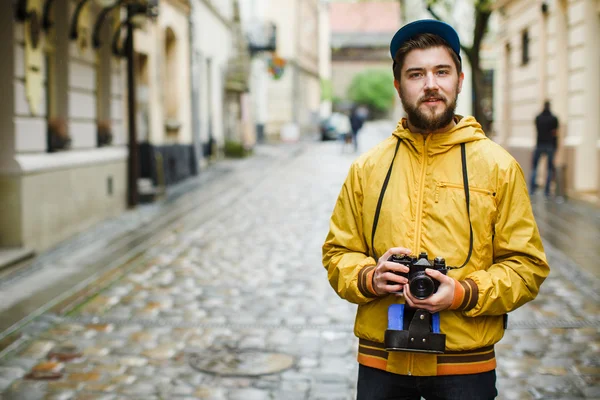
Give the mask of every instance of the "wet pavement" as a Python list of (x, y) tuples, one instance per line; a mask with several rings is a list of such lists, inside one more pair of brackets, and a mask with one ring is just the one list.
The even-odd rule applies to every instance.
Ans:
[[(351, 332), (356, 307), (338, 298), (329, 285), (321, 260), (321, 246), (327, 232), (329, 216), (348, 168), (355, 155), (334, 142), (313, 142), (266, 149), (250, 160), (229, 163), (227, 173), (185, 193), (171, 203), (174, 209), (186, 206), (186, 212), (154, 232), (144, 248), (118, 266), (95, 275), (90, 288), (70, 292), (13, 335), (18, 338), (0, 352), (0, 399), (213, 399), (236, 400), (353, 399), (357, 373), (356, 354), (357, 341)], [(497, 346), (499, 399), (600, 399), (600, 290), (594, 269), (579, 266), (594, 261), (583, 254), (579, 260), (547, 238), (543, 238), (552, 270), (537, 299), (511, 314), (505, 337)], [(571, 236), (576, 216), (566, 213), (564, 222), (551, 226), (552, 209), (539, 225), (543, 235), (553, 230), (556, 237)], [(391, 132), (389, 123), (371, 123), (361, 135), (361, 149), (368, 148)], [(24, 282), (73, 255), (66, 251), (54, 259), (53, 265), (42, 265), (19, 281)], [(565, 204), (551, 204), (563, 212), (570, 212)], [(0, 288), (6, 292), (19, 282), (15, 278), (11, 284)], [(593, 209), (587, 217), (588, 223), (598, 214)], [(290, 146), (299, 146), (302, 152), (290, 151)], [(585, 216), (586, 211), (566, 203)], [(592, 241), (597, 230), (585, 235)], [(99, 251), (86, 254), (91, 260)]]
[(559, 198), (546, 199), (542, 194), (543, 189), (539, 189), (532, 197), (532, 204), (540, 232), (546, 241), (566, 255), (570, 259), (588, 273), (600, 278), (600, 255), (600, 208), (585, 205), (576, 200), (571, 199), (566, 202)]

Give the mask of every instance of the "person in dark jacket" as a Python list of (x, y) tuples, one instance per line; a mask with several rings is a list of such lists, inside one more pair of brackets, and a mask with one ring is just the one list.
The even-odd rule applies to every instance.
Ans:
[(354, 147), (354, 151), (357, 152), (358, 150), (357, 136), (364, 123), (367, 118), (368, 111), (365, 107), (359, 106), (361, 107), (356, 107), (352, 110), (351, 114), (350, 119), (352, 134), (352, 140)]
[(530, 182), (530, 194), (533, 195), (536, 189), (537, 171), (537, 166), (542, 155), (546, 155), (547, 159), (547, 169), (546, 184), (544, 193), (546, 197), (550, 197), (550, 187), (554, 174), (555, 169), (554, 162), (554, 157), (556, 153), (558, 141), (557, 139), (558, 119), (550, 110), (550, 102), (546, 101), (542, 112), (536, 117), (535, 122), (537, 133), (537, 142), (533, 157), (533, 161)]

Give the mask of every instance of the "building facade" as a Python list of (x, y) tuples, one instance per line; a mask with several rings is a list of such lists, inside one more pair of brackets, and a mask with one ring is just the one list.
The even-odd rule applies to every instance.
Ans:
[(0, 68), (0, 84), (3, 100), (0, 110), (0, 235), (0, 248), (22, 248), (42, 250), (99, 221), (122, 212), (127, 206), (127, 163), (125, 97), (125, 67), (122, 58), (113, 56), (111, 50), (113, 18), (98, 33), (101, 44), (97, 49), (93, 45), (92, 30), (101, 10), (93, 1), (79, 10), (78, 19), (73, 19), (77, 3), (67, 0), (57, 0), (45, 11), (42, 0), (30, 0), (26, 2), (1, 2), (0, 7), (0, 56), (3, 62)]
[[(320, 3), (316, 0), (261, 1), (261, 18), (277, 28), (277, 43), (254, 55), (258, 63), (251, 65), (249, 45), (240, 16), (237, 0), (139, 0), (122, 3), (117, 0), (15, 0), (0, 3), (0, 55), (4, 61), (0, 67), (0, 87), (5, 101), (0, 109), (0, 208), (0, 262), (9, 248), (27, 252), (44, 250), (87, 228), (155, 195), (157, 186), (165, 187), (197, 173), (206, 162), (220, 153), (228, 140), (238, 142), (248, 149), (255, 144), (255, 127), (261, 126), (278, 139), (284, 125), (295, 125), (297, 131), (311, 129), (318, 119), (320, 100), (318, 28)], [(268, 67), (276, 48), (286, 65), (284, 74), (276, 80)], [(132, 41), (127, 40), (129, 16), (135, 14)]]
[[(328, 27), (320, 23), (320, 17), (323, 7), (320, 0), (244, 0), (240, 2), (242, 13), (242, 23), (251, 43), (259, 44), (258, 48), (252, 52), (252, 71), (250, 87), (252, 95), (251, 100), (259, 138), (288, 139), (295, 140), (302, 134), (316, 133), (321, 104), (321, 84), (319, 59), (320, 55), (320, 29)], [(271, 38), (276, 42), (272, 45), (268, 44)]]
[(191, 100), (190, 20), (191, 6), (188, 0), (160, 0), (159, 5), (160, 12), (156, 21), (146, 23), (145, 27), (135, 31), (136, 118), (140, 163), (140, 177), (151, 182), (147, 185), (139, 185), (142, 196), (149, 187), (171, 185), (198, 173), (198, 154), (194, 146)]
[(329, 2), (320, 2), (321, 9), (319, 15), (319, 70), (321, 85), (320, 119), (323, 120), (330, 116), (332, 112), (333, 88), (332, 83), (332, 59), (331, 36), (330, 6)]
[[(296, 38), (291, 43), (296, 43), (296, 52), (291, 48), (286, 48), (286, 42), (282, 42), (282, 56), (291, 60), (290, 65), (294, 80), (292, 89), (293, 107), (292, 121), (298, 124), (301, 134), (311, 134), (317, 132), (317, 127), (319, 120), (321, 92), (321, 84), (319, 58), (319, 27), (321, 7), (319, 0), (303, 0), (294, 2), (297, 8), (295, 15), (296, 19), (295, 35), (289, 35)], [(286, 27), (285, 20), (280, 16), (279, 24), (284, 32)], [(271, 91), (275, 93), (280, 89), (273, 87)]]
[(509, 150), (521, 164), (527, 176), (531, 170), (531, 160), (536, 138), (534, 118), (542, 110), (543, 102), (549, 99), (553, 111), (559, 119), (559, 146), (556, 163), (564, 180), (567, 193), (597, 202), (600, 186), (600, 48), (597, 43), (600, 36), (600, 0), (572, 0), (534, 1), (514, 0), (497, 2), (500, 30), (497, 45), (499, 56), (496, 75), (495, 100), (497, 141)]
[[(0, 55), (5, 61), (0, 69), (0, 83), (5, 101), (0, 111), (0, 219), (0, 251), (11, 249), (41, 251), (107, 218), (119, 215), (129, 206), (135, 206), (143, 198), (145, 181), (168, 185), (192, 175), (198, 171), (198, 160), (194, 151), (191, 118), (190, 6), (188, 0), (142, 0), (122, 6), (117, 0), (58, 0), (47, 2), (40, 0), (19, 0), (0, 4), (2, 42)], [(127, 40), (128, 26), (133, 26), (132, 42)], [(133, 79), (127, 80), (130, 65)]]
[(193, 91), (192, 100), (194, 104), (192, 113), (195, 141), (204, 164), (210, 159), (215, 157), (223, 147), (226, 141), (243, 142), (246, 148), (253, 145), (252, 133), (246, 128), (252, 124), (248, 122), (249, 117), (247, 110), (250, 107), (246, 104), (248, 93), (249, 57), (241, 30), (237, 0), (192, 0), (192, 85)]

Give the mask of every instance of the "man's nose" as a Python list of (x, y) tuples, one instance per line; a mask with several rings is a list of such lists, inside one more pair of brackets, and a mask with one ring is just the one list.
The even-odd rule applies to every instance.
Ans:
[(428, 90), (437, 89), (438, 85), (436, 77), (432, 72), (426, 74), (425, 79), (425, 89)]

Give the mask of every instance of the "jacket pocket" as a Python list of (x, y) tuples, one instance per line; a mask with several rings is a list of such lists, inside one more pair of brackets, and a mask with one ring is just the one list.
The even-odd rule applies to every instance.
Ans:
[(469, 185), (469, 208), (467, 213), (465, 190), (462, 184), (437, 181), (434, 188), (434, 199), (432, 212), (436, 223), (429, 228), (439, 233), (437, 237), (445, 238), (446, 246), (455, 246), (464, 250), (464, 257), (460, 257), (460, 264), (466, 259), (469, 247), (469, 227), (473, 228), (473, 256), (471, 264), (477, 268), (486, 268), (493, 256), (492, 242), (493, 244), (494, 227), (493, 223), (497, 214), (496, 194), (493, 189), (482, 188), (486, 183), (480, 182), (480, 187)]
[[(463, 185), (444, 182), (440, 182), (436, 184), (435, 197), (435, 202), (438, 203), (439, 199), (440, 190), (444, 189), (448, 189), (459, 190), (464, 193), (464, 187)], [(484, 189), (476, 187), (469, 185), (469, 192), (484, 194), (489, 196), (495, 198), (496, 194), (494, 191), (488, 189)]]

